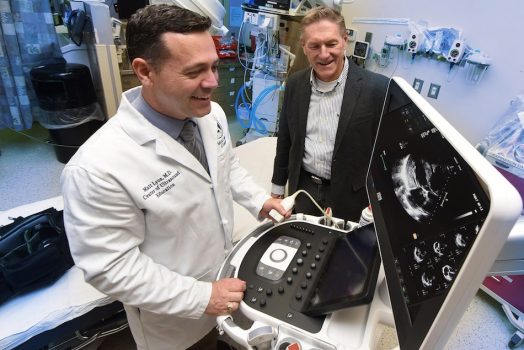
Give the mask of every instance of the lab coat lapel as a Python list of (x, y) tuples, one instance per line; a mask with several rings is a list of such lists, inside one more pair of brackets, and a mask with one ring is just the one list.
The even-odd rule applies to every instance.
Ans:
[[(190, 170), (209, 180), (209, 175), (200, 163), (184, 146), (167, 134), (154, 126), (129, 103), (126, 93), (118, 110), (122, 120), (121, 125), (125, 132), (139, 144), (145, 147), (150, 147), (146, 144), (154, 140), (155, 152), (160, 156), (166, 157), (175, 160)], [(207, 156), (207, 146), (205, 148)]]
[(204, 117), (196, 119), (196, 120), (203, 143), (204, 148), (207, 160), (209, 171), (209, 175), (214, 183), (216, 182), (217, 176), (217, 124), (215, 119), (210, 117)]
[(180, 163), (186, 167), (190, 170), (209, 180), (209, 175), (199, 161), (181, 144), (166, 134), (162, 133), (157, 136), (156, 145), (156, 151), (158, 155), (170, 158)]

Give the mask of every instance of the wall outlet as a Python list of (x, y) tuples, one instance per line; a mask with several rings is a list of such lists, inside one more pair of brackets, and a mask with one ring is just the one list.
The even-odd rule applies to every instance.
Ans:
[(247, 11), (245, 12), (244, 13), (244, 22), (251, 24), (257, 25), (258, 23), (258, 13), (256, 13)]
[(348, 36), (348, 40), (349, 42), (353, 42), (356, 41), (357, 35), (357, 31), (351, 28), (347, 28), (346, 31), (346, 32)]
[(421, 79), (415, 78), (413, 82), (413, 87), (419, 94), (421, 93), (424, 81)]
[(433, 83), (431, 83), (430, 88), (429, 88), (427, 96), (431, 98), (437, 99), (439, 94), (440, 88), (441, 86), (437, 84)]
[(411, 53), (415, 53), (419, 51), (420, 43), (420, 35), (417, 33), (411, 33), (408, 39), (407, 50), (407, 51)]

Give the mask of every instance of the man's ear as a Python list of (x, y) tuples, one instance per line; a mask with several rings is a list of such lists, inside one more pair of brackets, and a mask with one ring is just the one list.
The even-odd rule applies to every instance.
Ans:
[(151, 66), (147, 61), (142, 58), (136, 58), (132, 61), (131, 65), (137, 77), (140, 81), (143, 86), (147, 86), (152, 84), (151, 75), (152, 71), (152, 67)]

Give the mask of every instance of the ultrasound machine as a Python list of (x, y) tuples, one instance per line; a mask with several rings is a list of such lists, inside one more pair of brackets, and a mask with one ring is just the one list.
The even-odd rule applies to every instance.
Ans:
[(260, 225), (238, 243), (223, 264), (218, 278), (237, 277), (247, 282), (247, 289), (240, 307), (241, 316), (253, 322), (246, 330), (235, 323), (235, 315), (217, 317), (218, 327), (246, 349), (308, 350), (319, 349), (375, 349), (380, 324), (395, 326), (400, 349), (442, 349), (491, 267), (522, 210), (522, 201), (517, 191), (426, 101), (403, 78), (393, 77), (390, 82), (367, 176), (367, 189), (375, 223), (359, 227), (356, 223), (306, 215), (298, 213), (278, 224), (267, 222)]

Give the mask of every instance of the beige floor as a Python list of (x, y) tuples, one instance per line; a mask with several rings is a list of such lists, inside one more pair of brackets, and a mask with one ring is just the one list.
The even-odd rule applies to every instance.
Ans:
[[(451, 337), (446, 347), (446, 350), (486, 350), (509, 349), (507, 343), (515, 330), (505, 317), (501, 309), (499, 304), (483, 292), (479, 291), (471, 303)], [(87, 350), (131, 350), (136, 348), (130, 332), (127, 329), (116, 334), (107, 337), (85, 348)], [(377, 341), (377, 350), (382, 350), (393, 349), (398, 345), (394, 328), (384, 326), (382, 329), (382, 335)], [(224, 340), (233, 344), (229, 339), (224, 338)], [(215, 350), (213, 349), (201, 349), (204, 350)]]

